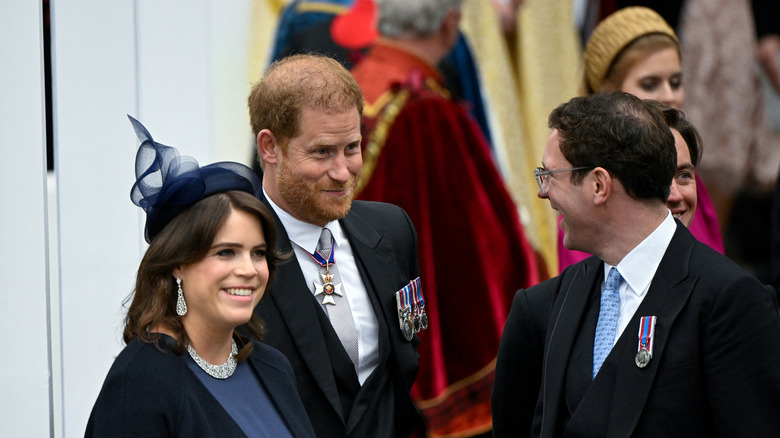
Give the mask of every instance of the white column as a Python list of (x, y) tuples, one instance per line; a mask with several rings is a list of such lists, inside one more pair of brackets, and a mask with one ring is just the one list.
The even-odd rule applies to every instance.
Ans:
[(136, 10), (132, 1), (59, 0), (51, 2), (54, 91), (54, 129), (58, 200), (61, 327), (59, 332), (61, 340), (62, 410), (64, 437), (83, 436), (87, 419), (109, 367), (121, 348), (122, 300), (132, 292), (143, 241), (140, 233), (141, 213), (129, 200), (129, 191), (134, 180), (133, 165), (137, 145), (126, 115), (137, 112), (136, 37)]
[(48, 292), (46, 225), (46, 169), (44, 80), (41, 1), (0, 0), (0, 56), (3, 66), (0, 70), (1, 95), (0, 104), (0, 179), (2, 206), (0, 210), (0, 277), (3, 281), (0, 297), (0, 333), (4, 334), (0, 353), (0, 393), (3, 399), (0, 411), (0, 436), (49, 436), (53, 428), (53, 415), (48, 314)]

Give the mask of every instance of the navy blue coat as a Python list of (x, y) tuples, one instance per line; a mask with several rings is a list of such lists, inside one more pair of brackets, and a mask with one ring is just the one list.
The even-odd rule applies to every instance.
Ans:
[[(88, 421), (85, 437), (242, 437), (246, 436), (228, 413), (197, 377), (185, 362), (186, 357), (169, 351), (164, 352), (154, 344), (143, 342), (136, 338), (128, 344), (118, 356), (110, 369)], [(289, 363), (279, 351), (260, 343), (255, 343), (252, 353), (247, 359), (253, 371), (267, 391), (269, 397), (295, 438), (306, 438), (315, 436), (302, 403), (297, 394), (293, 371)], [(162, 334), (160, 345), (168, 345), (174, 342), (172, 338)]]

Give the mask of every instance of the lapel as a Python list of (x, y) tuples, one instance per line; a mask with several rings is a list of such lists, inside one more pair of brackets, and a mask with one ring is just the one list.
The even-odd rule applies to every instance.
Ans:
[(391, 243), (380, 234), (359, 216), (351, 212), (340, 221), (352, 247), (358, 267), (368, 292), (374, 296), (380, 304), (381, 314), (377, 314), (378, 319), (383, 318), (385, 323), (391, 323), (394, 317), (397, 326), (397, 309), (392, 294), (399, 289), (398, 284), (405, 285), (410, 279), (402, 277), (402, 271), (398, 265)]
[[(270, 366), (257, 357), (255, 352), (249, 356), (249, 364), (253, 368), (255, 375), (260, 381), (266, 390), (271, 401), (277, 408), (280, 415), (287, 426), (295, 437), (308, 435), (301, 422), (300, 415), (305, 412), (302, 405), (296, 406), (295, 399), (297, 393), (291, 393), (291, 388), (289, 384), (284, 383), (289, 381), (279, 370), (272, 366)], [(259, 348), (257, 342), (255, 348)]]
[(591, 257), (566, 272), (560, 286), (560, 290), (553, 306), (550, 322), (550, 329), (546, 342), (546, 352), (543, 365), (542, 392), (541, 430), (540, 437), (551, 437), (557, 435), (555, 428), (559, 421), (561, 407), (564, 406), (564, 385), (566, 373), (575, 339), (584, 317), (591, 289), (597, 286), (596, 282), (603, 277), (601, 267), (603, 262), (595, 257)]
[[(677, 229), (657, 270), (646, 296), (613, 349), (613, 353), (608, 356), (599, 374), (572, 417), (567, 430), (575, 430), (591, 421), (607, 418), (607, 437), (620, 437), (632, 435), (644, 408), (669, 338), (670, 330), (688, 299), (698, 279), (698, 274), (690, 275), (688, 265), (695, 240), (687, 229), (677, 221)], [(653, 357), (646, 368), (636, 367), (634, 360), (637, 350), (639, 321), (642, 316), (657, 316), (655, 339), (653, 343)], [(611, 404), (603, 402), (611, 398)]]
[[(278, 217), (265, 199), (262, 198), (274, 219), (277, 231), (277, 247), (280, 252), (293, 254), (292, 258), (285, 263), (280, 263), (277, 267), (275, 283), (268, 298), (272, 299), (279, 310), (280, 316), (286, 325), (297, 348), (307, 367), (325, 395), (333, 410), (344, 420), (338, 389), (331, 368), (322, 364), (331, 364), (325, 338), (321, 330), (312, 329), (319, 319), (318, 311), (321, 311), (312, 294), (301, 271), (299, 263), (295, 257), (289, 237)], [(284, 288), (277, 287), (283, 284)]]
[[(379, 325), (379, 341), (380, 368), (383, 357), (387, 357), (390, 346), (383, 340), (388, 338), (387, 327), (392, 331), (393, 326), (389, 325), (396, 312), (395, 301), (389, 298), (397, 289), (398, 279), (388, 274), (401, 272), (397, 264), (393, 249), (389, 242), (371, 226), (355, 213), (353, 203), (353, 210), (347, 215), (340, 222), (349, 240), (364, 285), (374, 308)], [(370, 402), (377, 395), (360, 391), (356, 398), (349, 416), (346, 421), (346, 431), (348, 436), (358, 424), (368, 408), (374, 403)], [(371, 376), (367, 382), (377, 376)]]

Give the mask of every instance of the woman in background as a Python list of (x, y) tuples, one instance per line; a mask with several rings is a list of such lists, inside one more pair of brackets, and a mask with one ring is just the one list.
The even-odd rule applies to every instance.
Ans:
[(155, 143), (145, 127), (131, 118), (141, 144), (136, 160), (136, 181), (131, 194), (133, 202), (147, 211), (146, 240), (150, 245), (139, 267), (134, 295), (127, 314), (123, 338), (127, 345), (111, 367), (89, 419), (85, 436), (181, 437), (313, 437), (314, 433), (297, 392), (293, 371), (285, 357), (275, 349), (241, 336), (235, 329), (242, 324), (253, 337), (260, 338), (263, 325), (252, 312), (272, 280), (278, 258), (275, 252), (275, 226), (266, 208), (254, 195), (260, 188), (260, 181), (251, 169), (238, 163), (222, 162), (200, 168), (193, 158), (180, 156), (175, 149)]
[(683, 112), (671, 107), (664, 105), (659, 102), (658, 106), (662, 112), (666, 122), (672, 131), (677, 152), (677, 169), (670, 188), (670, 194), (667, 200), (667, 206), (674, 217), (679, 219), (682, 224), (689, 227), (694, 219), (698, 202), (697, 187), (695, 177), (695, 168), (701, 160), (701, 137), (698, 131), (688, 120)]
[[(586, 46), (583, 63), (584, 75), (581, 90), (582, 94), (591, 94), (604, 91), (621, 90), (645, 99), (652, 99), (678, 110), (684, 102), (684, 92), (679, 41), (673, 29), (653, 10), (643, 7), (627, 7), (617, 11), (602, 21), (593, 32)], [(684, 225), (688, 226), (696, 238), (719, 252), (724, 253), (723, 241), (712, 201), (702, 182), (691, 167), (690, 171), (695, 179), (695, 192), (698, 200), (693, 207), (682, 213), (679, 201), (673, 194), (667, 204)], [(558, 248), (559, 272), (590, 255), (581, 252), (568, 250), (562, 245), (562, 233), (559, 229)], [(696, 135), (696, 151), (688, 151), (694, 167), (700, 160), (702, 151)], [(699, 215), (693, 215), (698, 204)]]

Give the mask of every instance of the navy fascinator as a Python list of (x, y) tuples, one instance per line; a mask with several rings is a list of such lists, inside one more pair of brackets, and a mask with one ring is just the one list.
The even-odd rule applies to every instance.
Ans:
[(204, 198), (214, 194), (236, 190), (246, 192), (256, 196), (261, 193), (261, 181), (252, 169), (242, 164), (234, 162), (220, 162), (201, 167), (193, 157), (181, 156), (175, 148), (156, 143), (149, 132), (139, 121), (128, 115), (131, 122), (141, 143), (137, 152), (135, 168), (136, 180), (131, 191), (132, 202), (143, 209), (147, 215), (145, 231), (145, 238), (148, 243), (174, 218), (189, 207)]

